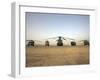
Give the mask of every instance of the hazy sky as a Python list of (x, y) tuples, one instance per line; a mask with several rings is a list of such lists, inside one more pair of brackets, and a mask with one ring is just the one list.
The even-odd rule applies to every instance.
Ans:
[(26, 39), (28, 40), (32, 39), (33, 40), (40, 40), (40, 41), (44, 39), (50, 38), (58, 36), (62, 36), (81, 40), (82, 39), (89, 39), (89, 16), (87, 15), (82, 15), (66, 14), (57, 14), (51, 13), (53, 14), (47, 13), (33, 13), (27, 12), (26, 15)]

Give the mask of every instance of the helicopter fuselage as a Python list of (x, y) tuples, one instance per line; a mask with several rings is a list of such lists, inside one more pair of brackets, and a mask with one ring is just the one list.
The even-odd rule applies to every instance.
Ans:
[(60, 39), (58, 39), (57, 42), (57, 46), (63, 46), (63, 41)]
[(49, 46), (49, 41), (45, 41), (45, 46)]
[(28, 46), (34, 46), (35, 41), (34, 43), (34, 41), (29, 41), (28, 44)]

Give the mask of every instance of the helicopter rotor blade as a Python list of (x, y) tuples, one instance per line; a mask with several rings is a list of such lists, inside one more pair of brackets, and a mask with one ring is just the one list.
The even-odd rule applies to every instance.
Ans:
[(83, 40), (79, 40), (81, 41), (77, 41), (80, 42), (85, 41)]
[(59, 37), (53, 37), (51, 38), (46, 38), (49, 39), (55, 39)]
[(74, 40), (76, 39), (68, 38), (66, 39)]
[(35, 41), (33, 40), (25, 40), (28, 41)]
[(28, 41), (32, 41), (41, 42), (43, 41), (35, 40), (25, 40)]
[(38, 40), (37, 40), (33, 40), (37, 42), (43, 42)]
[(85, 41), (89, 41), (87, 40), (80, 40), (79, 42)]
[(64, 37), (64, 39), (69, 40), (76, 40), (71, 38), (66, 37)]
[(68, 40), (63, 37), (62, 38), (64, 40)]

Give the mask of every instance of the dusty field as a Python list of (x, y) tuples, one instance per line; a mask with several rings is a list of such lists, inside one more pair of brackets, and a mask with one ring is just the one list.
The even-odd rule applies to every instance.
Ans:
[(26, 50), (26, 67), (30, 67), (41, 66), (51, 66), (66, 65), (70, 65), (85, 64), (89, 64), (89, 47), (87, 46), (77, 46), (75, 47), (27, 47)]

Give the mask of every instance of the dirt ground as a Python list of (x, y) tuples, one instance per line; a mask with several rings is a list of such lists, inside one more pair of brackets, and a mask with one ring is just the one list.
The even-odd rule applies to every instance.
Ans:
[(77, 46), (73, 47), (69, 46), (70, 47), (64, 46), (59, 47), (55, 46), (57, 47), (27, 47), (26, 50), (26, 67), (34, 67), (39, 66), (37, 67), (42, 66), (53, 66), (68, 65), (76, 65), (85, 64), (89, 64), (89, 46)]

